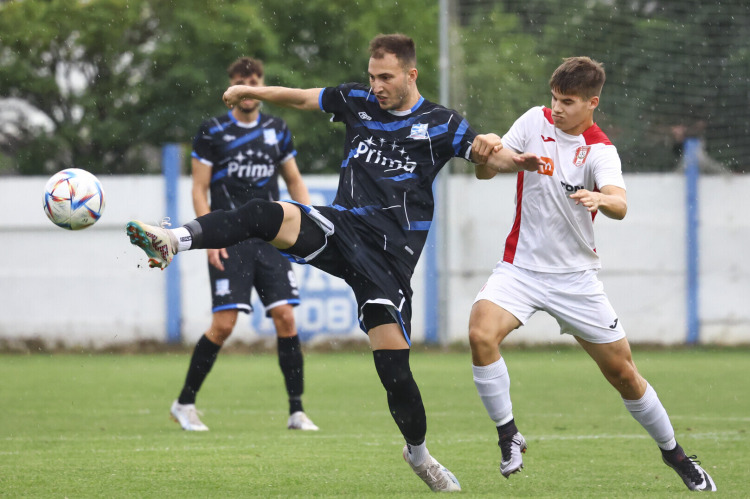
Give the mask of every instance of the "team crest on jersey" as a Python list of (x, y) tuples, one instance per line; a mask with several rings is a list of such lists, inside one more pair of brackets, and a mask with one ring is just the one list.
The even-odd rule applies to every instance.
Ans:
[(413, 124), (411, 128), (411, 133), (407, 138), (418, 140), (423, 140), (428, 138), (428, 124)]
[(370, 116), (365, 112), (359, 112), (358, 114), (361, 119), (368, 120), (372, 120), (372, 117)]
[(276, 133), (275, 129), (265, 129), (263, 130), (264, 134), (264, 143), (268, 145), (274, 145), (278, 142)]
[(590, 151), (591, 147), (590, 145), (584, 145), (586, 146), (581, 146), (577, 148), (575, 152), (574, 163), (575, 166), (578, 167), (582, 166), (585, 162), (588, 155)]

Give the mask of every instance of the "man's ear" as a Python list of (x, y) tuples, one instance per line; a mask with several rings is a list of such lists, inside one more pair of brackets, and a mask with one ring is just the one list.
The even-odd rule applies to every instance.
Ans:
[(595, 107), (598, 107), (599, 101), (599, 96), (594, 96), (589, 99), (589, 109), (593, 110), (597, 108)]
[(412, 68), (408, 70), (407, 75), (408, 79), (410, 83), (415, 83), (417, 79), (418, 75), (418, 71), (416, 68)]

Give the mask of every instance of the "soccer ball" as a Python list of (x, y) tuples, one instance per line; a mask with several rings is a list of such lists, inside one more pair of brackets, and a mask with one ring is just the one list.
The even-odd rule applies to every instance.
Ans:
[(70, 230), (76, 230), (83, 229), (92, 225), (101, 217), (105, 206), (105, 198), (101, 183), (94, 175), (82, 169), (70, 168), (61, 171), (52, 176), (46, 183), (44, 191), (43, 207), (46, 215), (55, 225)]

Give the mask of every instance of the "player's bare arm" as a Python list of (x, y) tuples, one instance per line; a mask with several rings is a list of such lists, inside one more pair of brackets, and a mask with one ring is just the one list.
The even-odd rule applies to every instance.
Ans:
[(310, 205), (311, 202), (308, 190), (299, 171), (298, 166), (294, 157), (292, 157), (280, 165), (280, 173), (286, 184), (290, 196), (293, 200), (306, 205)]
[(487, 134), (480, 134), (476, 136), (472, 144), (471, 155), (471, 160), (477, 164), (482, 164), (486, 163), (492, 153), (500, 150), (503, 146), (501, 138), (497, 135), (493, 133)]
[(609, 218), (620, 220), (624, 218), (627, 212), (627, 201), (626, 192), (622, 187), (608, 185), (601, 188), (601, 192), (595, 192), (582, 189), (570, 195), (570, 198), (576, 200), (576, 204), (581, 205), (590, 212), (599, 211)]
[[(201, 216), (211, 212), (210, 208), (208, 196), (210, 185), (211, 171), (211, 167), (201, 162), (196, 158), (192, 158), (192, 177), (193, 181), (192, 188), (192, 193), (193, 205), (196, 216)], [(224, 270), (222, 259), (229, 258), (225, 248), (219, 249), (207, 249), (207, 254), (209, 263), (220, 270)]]
[(238, 104), (245, 99), (252, 99), (270, 102), (284, 107), (288, 107), (305, 110), (319, 110), (318, 99), (322, 88), (302, 89), (273, 86), (264, 87), (258, 86), (235, 85), (229, 87), (225, 92), (223, 96), (223, 100), (228, 107), (232, 107)]

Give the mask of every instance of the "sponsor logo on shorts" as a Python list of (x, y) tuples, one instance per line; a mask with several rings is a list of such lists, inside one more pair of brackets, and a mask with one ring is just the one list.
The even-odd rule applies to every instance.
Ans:
[(610, 329), (616, 329), (618, 322), (618, 318), (615, 318), (614, 321), (614, 323), (610, 325), (609, 326)]
[(215, 296), (225, 296), (231, 293), (229, 285), (229, 279), (218, 279), (215, 283)]

